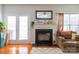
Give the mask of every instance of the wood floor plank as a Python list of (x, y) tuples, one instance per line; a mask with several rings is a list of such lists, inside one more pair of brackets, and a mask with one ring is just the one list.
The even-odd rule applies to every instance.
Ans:
[(26, 49), (26, 47), (28, 51), (27, 52), (27, 53), (31, 53), (30, 52), (32, 48), (32, 44), (17, 44), (15, 45), (7, 45), (6, 47), (2, 48), (0, 48), (0, 54), (13, 54), (11, 53), (19, 54), (19, 49)]

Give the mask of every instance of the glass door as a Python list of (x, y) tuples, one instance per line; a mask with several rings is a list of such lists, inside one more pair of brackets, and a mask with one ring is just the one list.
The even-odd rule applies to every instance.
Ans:
[(8, 27), (7, 25), (8, 29), (8, 30), (10, 34), (10, 39), (12, 43), (14, 40), (14, 43), (19, 43), (23, 42), (21, 43), (26, 42), (27, 39), (28, 41), (28, 16), (16, 16), (18, 17), (14, 16), (8, 16), (8, 21), (7, 19), (8, 23)]
[(8, 16), (8, 30), (10, 34), (10, 40), (16, 40), (16, 16)]
[(20, 16), (19, 19), (19, 40), (27, 40), (28, 38), (28, 17), (26, 16)]

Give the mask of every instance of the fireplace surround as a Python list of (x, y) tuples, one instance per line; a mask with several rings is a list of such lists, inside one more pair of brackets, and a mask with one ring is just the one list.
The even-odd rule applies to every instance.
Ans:
[(53, 35), (52, 34), (52, 29), (36, 29), (35, 32), (35, 45), (40, 46), (51, 46), (52, 44)]

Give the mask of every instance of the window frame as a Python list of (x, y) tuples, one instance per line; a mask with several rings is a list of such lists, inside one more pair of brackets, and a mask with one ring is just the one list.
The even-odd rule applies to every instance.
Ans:
[[(73, 31), (73, 30), (71, 30), (71, 26), (79, 26), (79, 25), (72, 25), (72, 24), (70, 24), (70, 21), (71, 21), (71, 17), (73, 14), (68, 14), (69, 15), (69, 24), (68, 25), (64, 25), (64, 22), (63, 22), (63, 31), (66, 31), (64, 30), (64, 26), (69, 26), (69, 31)], [(64, 14), (65, 15), (65, 14)], [(79, 15), (79, 14), (78, 14)], [(65, 17), (65, 16), (64, 17)], [(65, 20), (65, 19), (64, 20)]]

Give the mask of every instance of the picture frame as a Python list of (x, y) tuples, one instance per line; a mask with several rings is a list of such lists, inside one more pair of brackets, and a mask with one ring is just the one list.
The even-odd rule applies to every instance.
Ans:
[(53, 18), (53, 11), (51, 10), (36, 10), (35, 15), (36, 15), (36, 19), (41, 20), (52, 20)]

